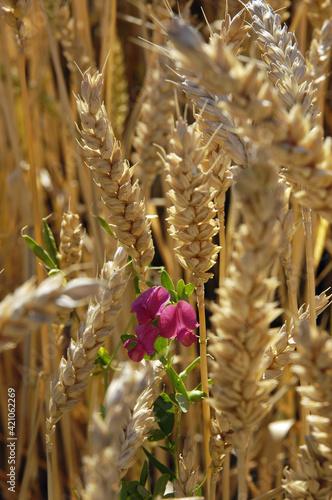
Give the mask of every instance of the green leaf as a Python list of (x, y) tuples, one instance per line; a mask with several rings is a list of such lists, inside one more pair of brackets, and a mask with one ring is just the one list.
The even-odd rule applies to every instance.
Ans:
[(181, 297), (185, 287), (185, 283), (183, 279), (180, 279), (177, 284), (177, 288), (176, 288), (178, 296)]
[(135, 275), (134, 278), (134, 287), (136, 296), (140, 295), (141, 292), (139, 286), (139, 279), (137, 275)]
[(189, 374), (200, 362), (200, 356), (199, 356), (183, 371), (179, 374), (179, 376), (184, 383), (187, 379)]
[(170, 290), (169, 293), (170, 293), (170, 297), (172, 302), (177, 303), (180, 299), (178, 295), (174, 290)]
[(106, 409), (104, 405), (100, 404), (99, 407), (99, 412), (103, 420), (105, 419), (106, 413)]
[(149, 436), (147, 440), (148, 441), (150, 442), (155, 441), (159, 441), (165, 439), (166, 436), (164, 432), (160, 429), (151, 429), (153, 430), (149, 431)]
[(146, 483), (148, 476), (148, 463), (145, 459), (141, 472), (140, 477), (140, 482), (139, 480), (140, 485), (144, 486)]
[(167, 484), (169, 480), (169, 475), (167, 474), (165, 474), (158, 478), (153, 491), (153, 497), (151, 498), (155, 498), (159, 495), (162, 497), (164, 494), (166, 487)]
[(169, 368), (165, 368), (165, 370), (167, 374), (171, 381), (173, 388), (178, 392), (182, 394), (188, 399), (188, 394), (184, 384), (182, 380), (172, 367), (167, 367)]
[(176, 477), (174, 473), (167, 467), (160, 462), (150, 453), (143, 446), (143, 450), (146, 455), (149, 459), (152, 464), (163, 474), (165, 474), (169, 475), (170, 480), (172, 481), (176, 480)]
[(161, 356), (165, 356), (167, 351), (168, 342), (168, 338), (158, 337), (154, 345), (155, 351)]
[(121, 336), (121, 340), (123, 344), (128, 340), (132, 339), (136, 339), (135, 335), (131, 334), (124, 334), (122, 335)]
[(158, 397), (154, 403), (154, 411), (156, 415), (156, 419), (159, 426), (166, 436), (170, 435), (173, 429), (175, 420), (175, 412), (173, 404), (169, 396), (165, 393), (161, 393)]
[(102, 347), (98, 350), (98, 356), (94, 363), (95, 364), (102, 367), (106, 366), (110, 366), (109, 365), (111, 361), (111, 357), (108, 352), (106, 348)]
[(161, 273), (161, 285), (169, 291), (171, 290), (175, 290), (172, 280), (168, 274), (164, 269)]
[(193, 292), (195, 290), (195, 286), (193, 284), (189, 283), (190, 284), (186, 284), (184, 288), (184, 291), (187, 296), (190, 297), (190, 296)]
[(182, 394), (180, 393), (176, 393), (174, 397), (180, 408), (183, 413), (187, 413), (189, 409), (190, 404), (188, 398)]
[(189, 401), (192, 402), (199, 402), (203, 400), (206, 396), (206, 393), (202, 392), (204, 391), (196, 390), (191, 390), (193, 391), (188, 391)]
[(137, 488), (137, 493), (144, 499), (151, 498), (151, 494), (150, 493), (147, 489), (140, 485), (138, 485)]
[(97, 217), (97, 218), (101, 226), (107, 233), (113, 237), (115, 237), (114, 233), (113, 232), (110, 227), (110, 226), (102, 217), (98, 216)]
[(43, 227), (42, 234), (44, 243), (47, 251), (52, 261), (57, 269), (60, 269), (60, 262), (58, 253), (54, 236), (51, 229), (48, 224), (45, 218), (43, 218)]
[(145, 283), (149, 288), (151, 288), (157, 285), (153, 282), (148, 280), (146, 280)]
[(127, 500), (128, 492), (128, 484), (123, 478), (122, 480), (122, 485), (120, 495), (120, 500)]
[(29, 247), (38, 258), (43, 261), (46, 266), (50, 269), (52, 269), (56, 268), (56, 266), (47, 252), (39, 245), (37, 243), (34, 239), (27, 235), (23, 235), (23, 237), (28, 245)]

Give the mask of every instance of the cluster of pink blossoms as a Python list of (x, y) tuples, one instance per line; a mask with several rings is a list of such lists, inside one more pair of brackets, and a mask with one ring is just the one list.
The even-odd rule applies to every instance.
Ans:
[[(171, 304), (166, 306), (170, 299), (170, 294), (163, 286), (155, 286), (150, 288), (137, 297), (132, 305), (131, 312), (137, 314), (138, 325), (135, 330), (137, 338), (129, 339), (124, 343), (124, 347), (129, 349), (128, 354), (131, 359), (138, 362), (142, 360), (145, 354), (154, 355), (154, 343), (159, 336), (170, 339), (175, 338), (185, 346), (189, 346), (193, 343), (197, 344), (197, 338), (193, 331), (200, 325), (197, 322), (195, 312), (191, 305), (182, 300), (178, 301), (176, 305)], [(158, 320), (158, 326), (153, 325), (154, 320)]]

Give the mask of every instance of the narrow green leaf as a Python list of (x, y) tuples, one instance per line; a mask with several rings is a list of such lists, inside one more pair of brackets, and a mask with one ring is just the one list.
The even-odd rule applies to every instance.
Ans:
[(140, 485), (145, 486), (148, 476), (148, 463), (145, 459), (141, 472), (140, 477), (140, 482), (139, 480)]
[(47, 222), (45, 218), (43, 218), (43, 228), (42, 233), (44, 244), (45, 244), (46, 250), (51, 258), (57, 269), (60, 269), (60, 262), (58, 253), (54, 236), (50, 227)]
[(165, 270), (164, 269), (161, 273), (161, 285), (169, 291), (171, 290), (175, 290), (174, 285), (171, 278)]
[(190, 284), (186, 284), (184, 288), (184, 291), (189, 298), (190, 296), (193, 292), (195, 290), (195, 286), (193, 284), (189, 283)]
[(181, 297), (185, 287), (185, 283), (183, 279), (180, 279), (177, 284), (177, 290), (176, 288), (178, 296)]
[(155, 498), (159, 495), (162, 497), (164, 494), (166, 487), (167, 484), (169, 480), (169, 474), (164, 474), (160, 477), (159, 477), (155, 485), (153, 492), (153, 497), (151, 498)]
[(141, 497), (143, 499), (151, 498), (151, 494), (150, 493), (147, 489), (140, 485), (138, 485), (137, 488), (137, 492)]
[(165, 368), (165, 370), (167, 374), (171, 381), (173, 388), (178, 392), (182, 394), (188, 399), (188, 394), (185, 386), (182, 380), (172, 367), (167, 367), (169, 368)]
[(52, 269), (56, 268), (56, 266), (53, 262), (51, 258), (45, 250), (39, 245), (37, 243), (34, 239), (27, 235), (23, 235), (23, 237), (28, 245), (29, 247), (38, 258), (43, 261), (46, 266), (50, 269)]
[(158, 397), (154, 403), (154, 411), (156, 415), (156, 419), (159, 426), (166, 436), (170, 435), (173, 429), (175, 421), (175, 412), (173, 404), (169, 396), (165, 393), (161, 393)]
[(165, 474), (169, 475), (171, 481), (177, 480), (176, 479), (176, 477), (174, 473), (167, 467), (156, 459), (147, 449), (143, 447), (143, 450), (146, 455), (149, 459), (152, 464), (163, 474)]
[(183, 413), (187, 413), (189, 409), (190, 404), (188, 398), (182, 394), (180, 393), (176, 393), (175, 395), (175, 399), (178, 404), (180, 408)]
[(113, 237), (115, 237), (114, 233), (113, 232), (110, 227), (110, 226), (102, 217), (98, 216), (97, 217), (97, 218), (101, 226), (107, 233)]

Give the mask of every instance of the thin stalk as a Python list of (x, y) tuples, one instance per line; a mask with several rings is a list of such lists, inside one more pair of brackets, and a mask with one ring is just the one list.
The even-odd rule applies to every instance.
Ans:
[[(224, 207), (218, 209), (219, 231), (219, 245), (221, 248), (219, 254), (219, 289), (222, 285), (222, 283), (226, 275), (226, 259), (227, 261), (226, 246), (225, 223), (225, 212)], [(223, 197), (225, 200), (225, 193)]]
[(309, 314), (309, 319), (311, 327), (315, 327), (316, 323), (316, 317), (315, 294), (315, 281), (314, 258), (313, 244), (312, 223), (312, 213), (310, 208), (303, 207), (302, 211), (304, 223), (305, 238), (306, 258), (307, 284), (308, 294)]
[[(210, 471), (209, 467), (210, 463), (209, 445), (210, 433), (210, 407), (207, 398), (209, 397), (208, 378), (207, 355), (207, 347), (206, 324), (205, 312), (204, 293), (204, 284), (200, 284), (196, 288), (200, 328), (200, 355), (201, 361), (200, 365), (201, 373), (201, 379), (202, 391), (206, 394), (206, 398), (202, 401), (203, 423), (204, 451), (204, 457), (205, 467), (209, 477)], [(210, 500), (210, 479), (208, 476), (207, 485), (207, 500)]]
[(238, 479), (238, 500), (247, 500), (248, 495), (247, 478), (247, 456), (246, 449), (237, 449), (237, 457), (238, 463), (237, 461)]
[[(33, 217), (34, 221), (34, 237), (37, 243), (42, 247), (42, 240), (41, 221), (39, 205), (39, 200), (37, 182), (37, 175), (35, 161), (33, 142), (31, 117), (27, 84), (26, 77), (26, 63), (25, 58), (24, 49), (22, 46), (19, 50), (19, 66), (21, 87), (23, 114), (27, 142), (29, 165), (30, 179), (32, 194)], [(38, 282), (41, 283), (44, 278), (42, 266), (37, 265), (37, 270)]]
[(230, 498), (230, 453), (227, 453), (224, 459), (223, 465), (222, 476), (222, 500), (229, 500)]
[(113, 88), (114, 56), (114, 52), (113, 47), (115, 46), (116, 34), (116, 22), (117, 0), (111, 0), (110, 14), (109, 27), (109, 47), (111, 48), (108, 57), (107, 80), (105, 102), (106, 100), (106, 109), (109, 114), (110, 120), (112, 123), (113, 115)]

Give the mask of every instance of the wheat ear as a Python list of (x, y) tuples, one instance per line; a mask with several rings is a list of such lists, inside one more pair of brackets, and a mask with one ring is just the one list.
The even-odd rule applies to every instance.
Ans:
[(67, 308), (71, 309), (85, 302), (87, 297), (96, 293), (100, 284), (98, 280), (87, 278), (81, 278), (73, 280), (64, 287), (63, 275), (51, 276), (45, 280), (37, 287), (34, 279), (29, 280), (20, 287), (12, 294), (8, 294), (0, 304), (0, 352), (15, 347), (17, 343), (23, 340), (28, 334), (37, 329), (39, 324), (45, 322), (56, 322), (58, 318), (57, 313), (63, 308)]
[(86, 486), (83, 495), (83, 500), (89, 500), (95, 498), (101, 498), (116, 499), (121, 485), (120, 481), (130, 467), (134, 464), (136, 452), (148, 436), (148, 432), (154, 423), (154, 419), (152, 406), (156, 395), (156, 389), (160, 381), (160, 370), (158, 366), (140, 371), (134, 369), (127, 363), (119, 378), (113, 380), (108, 389), (105, 398), (105, 417), (104, 421), (97, 412), (93, 416), (90, 432), (91, 432), (92, 454), (84, 457), (84, 464), (83, 468)]
[(79, 401), (78, 397), (84, 390), (88, 384), (89, 378), (95, 367), (93, 362), (96, 358), (99, 349), (110, 335), (114, 327), (115, 319), (121, 309), (120, 301), (127, 285), (126, 266), (127, 254), (123, 248), (118, 248), (113, 260), (105, 263), (100, 274), (104, 283), (98, 294), (90, 304), (88, 309), (86, 321), (79, 326), (76, 341), (72, 340), (67, 351), (67, 360), (63, 356), (60, 362), (58, 376), (54, 376), (51, 385), (51, 396), (49, 404), (49, 417), (46, 423), (47, 433), (46, 440), (49, 451), (52, 447), (52, 437), (55, 431), (55, 425), (65, 411), (70, 411)]
[(138, 182), (132, 183), (132, 172), (127, 161), (123, 159), (120, 144), (115, 138), (103, 104), (101, 100), (101, 94), (103, 86), (103, 75), (98, 72), (91, 76), (85, 72), (82, 82), (81, 91), (82, 97), (77, 97), (77, 106), (81, 123), (81, 131), (82, 143), (88, 166), (92, 169), (96, 183), (101, 188), (103, 195), (103, 200), (108, 210), (111, 226), (116, 236), (133, 260), (133, 264), (140, 278), (143, 287), (147, 267), (151, 262), (154, 255), (154, 249), (150, 229), (150, 224), (146, 218), (144, 203), (142, 199)]
[(175, 498), (189, 497), (194, 491), (198, 483), (198, 467), (196, 466), (197, 458), (197, 447), (195, 442), (192, 437), (190, 430), (189, 431), (184, 442), (182, 454), (179, 455), (178, 470), (179, 480), (173, 482)]
[(234, 445), (238, 458), (238, 495), (246, 499), (246, 450), (252, 427), (259, 423), (269, 408), (268, 400), (271, 391), (276, 385), (276, 380), (262, 380), (265, 369), (264, 353), (274, 337), (273, 331), (269, 331), (269, 323), (281, 313), (269, 299), (270, 294), (276, 289), (277, 282), (269, 277), (270, 270), (278, 254), (280, 242), (280, 227), (277, 218), (281, 205), (281, 194), (275, 169), (270, 165), (253, 164), (246, 169), (240, 172), (235, 185), (241, 204), (242, 224), (235, 242), (233, 256), (224, 285), (219, 291), (221, 303), (213, 305), (213, 315), (211, 319), (215, 332), (211, 337), (210, 353), (213, 358), (211, 365), (211, 375), (214, 380), (212, 391), (212, 404), (217, 410), (222, 411), (234, 430)]
[(310, 429), (309, 434), (306, 438), (306, 444), (300, 448), (296, 471), (285, 469), (284, 486), (287, 500), (298, 500), (303, 498), (324, 499), (332, 498), (332, 446), (330, 437), (332, 433), (332, 394), (331, 390), (332, 384), (331, 370), (332, 362), (332, 339), (326, 332), (320, 332), (313, 328), (310, 328), (308, 322), (304, 320), (301, 324), (299, 332), (296, 336), (298, 352), (293, 354), (293, 366), (292, 371), (299, 375), (305, 384), (298, 388), (301, 398), (301, 403), (307, 410), (306, 418)]

